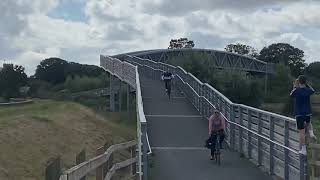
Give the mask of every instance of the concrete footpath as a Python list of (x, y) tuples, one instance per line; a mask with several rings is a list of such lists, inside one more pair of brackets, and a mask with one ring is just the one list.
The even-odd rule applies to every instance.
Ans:
[(204, 142), (208, 136), (208, 123), (206, 119), (203, 119), (189, 101), (173, 87), (171, 100), (169, 100), (165, 93), (164, 84), (160, 81), (150, 80), (152, 79), (141, 78), (141, 82), (144, 110), (148, 124), (148, 133), (150, 142), (154, 156), (153, 157), (154, 165), (151, 172), (152, 180), (236, 180), (269, 180), (273, 179), (246, 159), (240, 158), (239, 153), (228, 150), (223, 150), (221, 157), (221, 166), (216, 165), (214, 161), (209, 161), (210, 153), (208, 149), (204, 148)]

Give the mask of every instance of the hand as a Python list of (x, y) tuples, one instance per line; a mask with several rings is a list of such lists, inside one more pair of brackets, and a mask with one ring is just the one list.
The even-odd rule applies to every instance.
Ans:
[(293, 81), (293, 87), (296, 88), (299, 86), (299, 81), (297, 79)]

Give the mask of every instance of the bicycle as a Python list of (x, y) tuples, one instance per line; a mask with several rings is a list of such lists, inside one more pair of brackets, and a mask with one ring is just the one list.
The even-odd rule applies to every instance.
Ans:
[(213, 134), (217, 136), (216, 137), (215, 141), (216, 141), (215, 145), (214, 158), (215, 162), (219, 165), (221, 165), (221, 153), (220, 148), (221, 150), (220, 143), (220, 133), (216, 132), (213, 132), (216, 134)]
[(216, 143), (214, 156), (215, 160), (218, 165), (221, 165), (221, 159), (220, 154), (221, 156), (220, 147), (221, 149), (220, 144), (220, 135), (221, 134), (217, 133)]

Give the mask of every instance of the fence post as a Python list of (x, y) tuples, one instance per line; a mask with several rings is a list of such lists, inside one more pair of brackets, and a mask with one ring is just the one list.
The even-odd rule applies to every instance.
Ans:
[[(136, 178), (136, 167), (137, 163), (133, 163), (131, 166), (131, 174), (134, 178), (135, 180)], [(131, 151), (131, 158), (135, 158), (136, 156), (136, 146), (134, 146), (130, 149)]]
[[(251, 159), (252, 157), (252, 151), (251, 153), (252, 149), (252, 142), (250, 141), (252, 141), (251, 137), (252, 139), (252, 134), (249, 130), (248, 132), (248, 147), (247, 145), (248, 151), (248, 158)], [(250, 109), (248, 109), (248, 115), (247, 126), (250, 131), (251, 130), (252, 122), (252, 113)], [(258, 149), (259, 151), (259, 148)]]
[(126, 93), (127, 97), (127, 112), (130, 113), (130, 86), (131, 85), (127, 84), (127, 95)]
[[(104, 166), (103, 173), (103, 177), (105, 177), (107, 173), (113, 165), (113, 160), (114, 156), (115, 155), (111, 154), (108, 160)], [(107, 143), (105, 143), (104, 147), (104, 151), (105, 151), (113, 144), (111, 141), (111, 144)]]
[(146, 123), (142, 123), (141, 125), (142, 135), (142, 146), (143, 150), (142, 148), (143, 154), (142, 158), (143, 164), (143, 180), (148, 180), (148, 153), (147, 155), (148, 151), (148, 146), (147, 139), (146, 135), (147, 137), (147, 125)]
[[(285, 180), (289, 180), (289, 152), (287, 148), (284, 148), (284, 178)], [(289, 121), (284, 121), (284, 143), (285, 147), (288, 147), (289, 145)]]
[(230, 117), (230, 121), (233, 122), (233, 123), (230, 123), (230, 144), (232, 149), (235, 149), (235, 124), (232, 124), (235, 123), (235, 105), (231, 104), (230, 107), (231, 105), (230, 110), (231, 108)]
[[(104, 166), (106, 165), (102, 165), (96, 169), (96, 180), (103, 180), (104, 178), (104, 172), (103, 174)], [(100, 155), (104, 153), (104, 147), (101, 147), (96, 150), (96, 155)]]
[(122, 82), (123, 81), (119, 80), (119, 89), (118, 93), (119, 95), (118, 99), (119, 103), (119, 111), (117, 112), (121, 112), (122, 110)]
[(111, 74), (110, 75), (110, 80), (109, 91), (110, 101), (109, 99), (110, 107), (110, 112), (114, 112), (115, 110), (115, 95), (113, 91), (113, 82), (115, 77)]
[(269, 135), (270, 139), (269, 150), (270, 148), (269, 152), (270, 166), (269, 164), (270, 168), (269, 172), (272, 176), (274, 173), (274, 142), (273, 144), (274, 136), (274, 120), (272, 116), (270, 115), (268, 116), (269, 120)]
[[(257, 138), (258, 140), (258, 144), (257, 148), (258, 146), (257, 152), (258, 150), (258, 166), (261, 166), (262, 164), (262, 139), (259, 135)], [(258, 113), (258, 134), (261, 135), (262, 133), (262, 114), (260, 113)]]
[[(76, 165), (81, 164), (83, 162), (85, 162), (86, 158), (86, 153), (84, 149), (76, 156)], [(81, 180), (85, 180), (86, 178), (86, 176), (85, 176), (80, 179)]]
[(61, 173), (61, 164), (60, 160), (61, 161), (60, 157), (56, 157), (58, 158), (54, 159), (50, 162), (49, 163), (47, 167), (46, 166), (45, 175), (45, 180), (59, 180)]
[[(242, 138), (243, 134), (243, 128), (241, 127), (239, 127), (239, 149), (240, 153), (243, 153), (243, 136)], [(242, 107), (239, 106), (239, 123), (242, 127), (243, 125), (243, 120)]]
[[(306, 167), (305, 166), (305, 162), (307, 157), (303, 155), (299, 155), (300, 169), (300, 180), (304, 180), (306, 179), (305, 172)], [(315, 167), (314, 165), (312, 168), (312, 179), (316, 178), (315, 175), (315, 171), (314, 173)], [(314, 151), (314, 149), (312, 149), (312, 159), (314, 159), (315, 155), (316, 155)]]

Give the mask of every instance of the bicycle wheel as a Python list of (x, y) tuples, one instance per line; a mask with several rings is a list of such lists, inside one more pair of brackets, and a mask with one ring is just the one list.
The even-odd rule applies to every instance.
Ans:
[(217, 164), (220, 165), (221, 165), (220, 152), (218, 152), (217, 155), (216, 159), (217, 157)]

